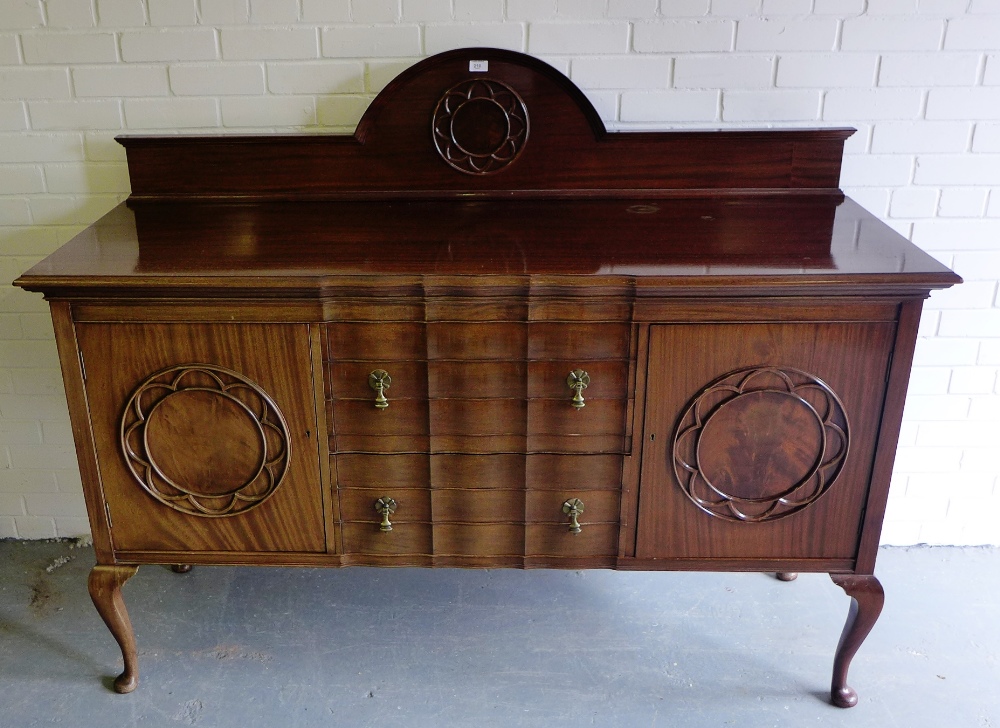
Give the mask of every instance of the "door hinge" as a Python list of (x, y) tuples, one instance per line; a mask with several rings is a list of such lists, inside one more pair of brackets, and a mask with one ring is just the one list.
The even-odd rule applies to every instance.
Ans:
[(82, 374), (83, 380), (86, 381), (87, 379), (87, 374), (83, 355), (83, 351), (78, 351), (78, 356)]
[(109, 502), (105, 501), (105, 510), (109, 529), (113, 528), (113, 525), (111, 515)]

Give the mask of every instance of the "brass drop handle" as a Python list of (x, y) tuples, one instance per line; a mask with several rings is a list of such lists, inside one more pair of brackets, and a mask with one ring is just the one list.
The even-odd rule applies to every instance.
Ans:
[(370, 373), (368, 381), (371, 388), (376, 391), (375, 407), (379, 409), (384, 409), (388, 407), (389, 403), (385, 396), (385, 390), (389, 388), (391, 384), (391, 378), (388, 372), (382, 369), (376, 369)]
[(577, 498), (573, 498), (564, 502), (562, 509), (563, 513), (569, 515), (570, 521), (569, 532), (575, 534), (581, 532), (582, 528), (577, 518), (584, 512), (584, 505), (583, 501)]
[(585, 403), (582, 391), (587, 388), (590, 382), (590, 377), (588, 373), (581, 369), (576, 369), (569, 374), (567, 378), (567, 384), (574, 393), (571, 403), (574, 408), (579, 409), (584, 407)]
[(375, 503), (375, 509), (381, 517), (380, 529), (383, 533), (392, 531), (392, 525), (388, 517), (395, 512), (397, 508), (397, 502), (392, 498), (387, 496), (378, 499)]

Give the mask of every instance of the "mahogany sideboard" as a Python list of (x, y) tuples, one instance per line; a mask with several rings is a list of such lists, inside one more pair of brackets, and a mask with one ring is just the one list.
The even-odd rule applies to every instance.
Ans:
[(832, 701), (847, 708), (858, 700), (846, 681), (849, 663), (879, 615), (884, 595), (873, 569), (923, 298), (961, 279), (845, 197), (838, 188), (843, 145), (852, 129), (608, 133), (586, 97), (560, 72), (529, 56), (491, 49), (464, 49), (428, 58), (401, 74), (372, 103), (353, 135), (124, 136), (132, 187), (130, 199), (15, 281), (50, 302), (97, 558), (88, 583), (95, 605), (121, 647), (126, 665), (114, 688), (129, 693), (138, 681), (136, 645), (120, 589), (141, 564), (231, 564), (723, 570), (829, 573), (851, 598), (851, 609), (833, 662)]

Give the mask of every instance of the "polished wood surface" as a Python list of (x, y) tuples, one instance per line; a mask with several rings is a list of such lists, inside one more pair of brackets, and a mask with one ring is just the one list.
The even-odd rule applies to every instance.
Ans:
[[(961, 280), (837, 190), (845, 129), (608, 134), (584, 95), (552, 67), (514, 52), (467, 48), (425, 60), (403, 74), (377, 97), (353, 136), (151, 137), (126, 138), (132, 197), (19, 278), (16, 285), (46, 294), (51, 308), (99, 566), (91, 576), (91, 594), (126, 658), (116, 689), (133, 689), (138, 678), (134, 640), (120, 587), (140, 563), (770, 571), (788, 578), (798, 572), (828, 571), (853, 599), (834, 665), (831, 699), (840, 706), (857, 702), (846, 682), (849, 663), (879, 615), (883, 591), (872, 576), (922, 299)], [(469, 59), (489, 61), (489, 76), (470, 75)]]
[[(892, 324), (874, 323), (795, 324), (697, 325), (651, 326), (647, 392), (636, 556), (643, 558), (700, 557), (768, 557), (855, 558), (867, 494), (894, 331)], [(829, 385), (839, 396), (850, 419), (850, 452), (843, 471), (817, 501), (795, 514), (765, 522), (745, 523), (719, 518), (699, 508), (678, 485), (674, 453), (678, 419), (694, 395), (718, 377), (733, 371), (760, 365), (777, 365), (809, 372)], [(742, 442), (732, 452), (740, 461), (712, 448), (720, 447), (707, 427), (704, 440), (710, 441), (699, 453), (702, 469), (734, 467), (741, 486), (750, 490), (775, 488), (774, 478), (761, 481), (758, 463), (793, 458), (797, 468), (804, 458), (815, 458), (818, 444), (811, 441), (817, 433), (808, 430), (804, 437), (763, 444), (764, 430), (747, 433), (739, 426), (731, 428), (721, 439)], [(764, 415), (780, 416), (780, 411), (764, 403)], [(796, 447), (815, 446), (812, 452), (798, 453)], [(675, 366), (679, 351), (683, 357), (683, 366)], [(713, 410), (725, 417), (725, 409)]]
[[(212, 296), (286, 298), (442, 295), (507, 297), (551, 291), (588, 297), (666, 296), (772, 293), (844, 294), (851, 291), (913, 293), (958, 282), (959, 277), (850, 200), (826, 198), (816, 201), (744, 195), (740, 198), (661, 199), (652, 214), (631, 214), (628, 200), (465, 202), (461, 201), (221, 204), (204, 203), (121, 206), (17, 279), (20, 286), (54, 295), (100, 295), (104, 297)], [(382, 307), (368, 305), (365, 315), (379, 321), (411, 316), (414, 309), (392, 312), (402, 301), (389, 301)], [(568, 321), (575, 306), (567, 301), (557, 318)], [(533, 304), (530, 318), (545, 310)]]
[(114, 679), (113, 686), (115, 692), (124, 694), (134, 691), (138, 684), (139, 673), (137, 648), (133, 628), (121, 592), (122, 586), (138, 571), (136, 566), (99, 565), (92, 568), (88, 581), (88, 589), (95, 607), (122, 651), (124, 666), (123, 672)]
[[(450, 51), (421, 61), (397, 76), (370, 105), (353, 136), (292, 135), (189, 137), (121, 137), (128, 152), (133, 197), (140, 198), (180, 198), (196, 196), (278, 198), (341, 195), (403, 194), (498, 195), (520, 192), (535, 197), (549, 193), (594, 195), (624, 190), (757, 189), (835, 189), (838, 185), (843, 142), (854, 130), (837, 128), (787, 131), (781, 134), (753, 130), (663, 133), (607, 133), (596, 111), (581, 91), (561, 73), (545, 62), (508, 51), (481, 48)], [(430, 125), (442, 100), (461, 84), (479, 84), (483, 87), (498, 83), (523, 103), (526, 138), (516, 159), (497, 174), (463, 174), (440, 155)], [(476, 76), (468, 70), (471, 60), (488, 62), (488, 72)]]
[[(88, 324), (77, 327), (81, 357), (86, 369), (85, 387), (90, 409), (91, 424), (98, 452), (117, 455), (98, 459), (107, 511), (111, 520), (115, 549), (142, 550), (206, 550), (324, 552), (326, 539), (323, 517), (323, 494), (317, 486), (319, 442), (312, 393), (307, 326), (147, 324), (143, 325)], [(158, 504), (155, 518), (146, 517), (152, 498), (138, 483), (121, 451), (121, 423), (126, 403), (135, 388), (150, 374), (180, 364), (212, 364), (238, 371), (260, 385), (273, 399), (289, 426), (291, 463), (287, 474), (269, 499), (235, 517), (203, 518)], [(195, 450), (187, 449), (175, 457), (192, 460), (206, 473), (214, 456), (226, 467), (211, 472), (218, 483), (226, 484), (243, 475), (244, 460), (225, 451), (233, 442), (216, 440), (218, 421), (206, 421), (204, 410), (184, 426), (199, 426), (190, 436), (203, 443)]]
[(884, 602), (884, 591), (878, 579), (872, 575), (857, 575), (831, 574), (832, 580), (852, 598), (846, 623), (836, 650), (831, 689), (831, 701), (839, 707), (848, 708), (857, 704), (858, 698), (856, 691), (847, 684), (848, 671), (852, 660), (866, 637), (874, 626), (882, 610)]

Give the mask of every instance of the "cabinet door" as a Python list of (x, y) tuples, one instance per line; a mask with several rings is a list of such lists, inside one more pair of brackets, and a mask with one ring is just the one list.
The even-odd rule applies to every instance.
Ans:
[(636, 555), (641, 558), (803, 558), (854, 559), (867, 496), (895, 327), (892, 323), (785, 323), (771, 324), (656, 325), (651, 326)]
[(214, 324), (77, 324), (77, 334), (86, 372), (86, 388), (104, 492), (112, 522), (112, 535), (115, 551), (323, 552), (325, 543), (316, 412), (308, 325)]

